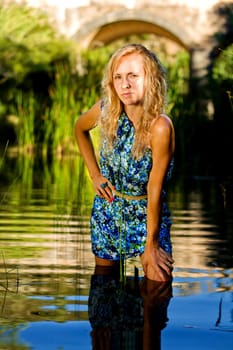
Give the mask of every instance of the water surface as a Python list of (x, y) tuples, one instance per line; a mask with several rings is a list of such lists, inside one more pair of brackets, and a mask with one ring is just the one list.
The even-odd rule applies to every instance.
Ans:
[[(99, 341), (97, 349), (107, 349), (109, 339), (107, 333), (93, 332), (93, 325), (105, 329), (111, 323), (118, 323), (118, 329), (113, 327), (111, 349), (141, 349), (143, 319), (141, 286), (143, 282), (141, 265), (138, 259), (131, 259), (126, 266), (127, 281), (125, 287), (105, 276), (102, 280), (94, 279), (94, 262), (90, 247), (89, 221), (93, 192), (91, 184), (81, 161), (77, 158), (58, 159), (51, 164), (46, 161), (30, 157), (8, 157), (1, 166), (0, 173), (0, 350), (21, 349), (49, 350), (94, 349), (92, 343)], [(147, 297), (158, 304), (149, 305), (148, 337), (154, 335), (150, 331), (150, 322), (161, 336), (159, 342), (155, 339), (153, 349), (204, 349), (233, 349), (233, 242), (232, 179), (219, 180), (213, 176), (209, 177), (191, 176), (177, 176), (169, 190), (169, 204), (172, 214), (173, 223), (172, 230), (173, 252), (175, 261), (174, 278), (172, 285), (172, 296), (162, 300), (158, 294), (159, 286), (151, 287), (147, 291)], [(112, 304), (117, 306), (118, 313), (113, 310)], [(139, 273), (139, 278), (134, 279), (135, 271)], [(121, 323), (125, 325), (125, 329), (120, 328)]]

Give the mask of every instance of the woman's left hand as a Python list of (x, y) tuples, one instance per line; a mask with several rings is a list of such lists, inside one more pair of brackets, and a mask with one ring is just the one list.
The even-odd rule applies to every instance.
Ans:
[(144, 252), (141, 257), (142, 264), (145, 275), (148, 279), (155, 281), (167, 281), (171, 280), (172, 276), (173, 265), (174, 261), (170, 254), (169, 254), (162, 249), (162, 248), (154, 246), (150, 246), (152, 247), (146, 247)]

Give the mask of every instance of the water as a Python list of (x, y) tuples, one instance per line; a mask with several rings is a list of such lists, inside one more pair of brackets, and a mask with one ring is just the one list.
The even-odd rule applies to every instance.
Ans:
[[(143, 329), (146, 336), (143, 349), (181, 350), (185, 349), (233, 349), (233, 242), (232, 179), (219, 180), (213, 177), (177, 177), (170, 187), (169, 204), (173, 218), (172, 235), (175, 264), (172, 291), (155, 284), (148, 285), (143, 281), (141, 266), (138, 259), (133, 259), (128, 262), (126, 268), (127, 278), (125, 288), (112, 276), (94, 277), (94, 261), (90, 249), (89, 226), (89, 218), (93, 193), (91, 184), (82, 163), (78, 158), (58, 159), (51, 164), (36, 158), (12, 156), (5, 160), (0, 169), (0, 350), (16, 349), (50, 350), (97, 349), (142, 349)], [(139, 279), (134, 278), (135, 270), (139, 275)], [(143, 316), (147, 322), (143, 326)], [(112, 326), (111, 337), (108, 332)], [(144, 315), (142, 305), (144, 301)]]

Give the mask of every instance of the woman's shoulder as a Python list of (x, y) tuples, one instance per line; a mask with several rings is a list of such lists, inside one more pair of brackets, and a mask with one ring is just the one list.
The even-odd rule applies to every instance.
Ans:
[(173, 154), (175, 147), (175, 132), (172, 120), (167, 115), (163, 114), (161, 114), (155, 121), (151, 126), (150, 135), (150, 140), (151, 148), (153, 149), (157, 149), (159, 145), (168, 145), (169, 148), (172, 152)]
[(100, 107), (100, 101), (99, 101), (93, 105), (90, 109), (86, 111), (76, 120), (75, 125), (75, 130), (79, 130), (78, 129), (85, 131), (89, 130), (93, 128), (97, 125), (99, 118), (101, 110)]
[(152, 121), (150, 131), (152, 134), (157, 133), (161, 133), (170, 132), (172, 131), (174, 127), (173, 128), (173, 123), (170, 117), (169, 117), (165, 114), (161, 114), (160, 116)]

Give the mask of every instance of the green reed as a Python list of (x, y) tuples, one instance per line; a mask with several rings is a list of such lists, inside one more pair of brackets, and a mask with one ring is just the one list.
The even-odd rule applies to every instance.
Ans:
[[(18, 266), (16, 266), (12, 268), (8, 269), (6, 261), (4, 252), (2, 250), (2, 257), (3, 263), (4, 275), (5, 283), (0, 283), (0, 285), (5, 291), (9, 291), (9, 274), (15, 270), (16, 270), (16, 282), (15, 284), (16, 288), (15, 292), (17, 293), (18, 292), (19, 284), (19, 275)], [(11, 291), (12, 293), (12, 290)]]
[(20, 149), (26, 150), (31, 153), (34, 149), (35, 145), (35, 131), (34, 127), (36, 114), (36, 98), (33, 92), (25, 92), (18, 90), (16, 97), (16, 105), (15, 112), (19, 119), (19, 124), (17, 128), (17, 136), (18, 142)]
[(44, 148), (51, 140), (51, 150), (53, 154), (63, 155), (64, 154), (72, 154), (77, 151), (77, 146), (74, 137), (74, 125), (76, 120), (82, 112), (88, 109), (97, 99), (94, 86), (88, 87), (84, 77), (72, 73), (71, 68), (66, 64), (60, 63), (56, 65), (55, 84), (50, 88), (49, 92), (52, 104), (51, 108), (47, 110), (47, 114), (45, 124), (45, 129)]
[[(73, 75), (69, 66), (63, 63), (56, 64), (54, 83), (50, 85), (49, 94), (49, 103), (43, 103), (33, 91), (28, 92), (17, 90), (16, 99), (16, 106), (13, 111), (18, 118), (18, 124), (16, 129), (18, 144), (20, 152), (32, 153), (37, 152), (44, 155), (49, 154), (60, 155), (77, 153), (77, 147), (74, 136), (74, 125), (76, 120), (82, 112), (89, 108), (97, 99), (95, 86), (89, 88), (85, 83), (85, 77), (79, 78), (77, 74)], [(99, 143), (98, 130), (93, 132), (95, 140)]]
[(46, 135), (44, 141), (44, 146), (48, 145), (47, 141), (51, 140), (51, 149), (52, 153), (62, 154), (73, 150), (74, 146), (73, 129), (74, 121), (77, 116), (76, 112), (77, 108), (77, 104), (75, 96), (75, 89), (72, 83), (72, 79), (70, 71), (66, 65), (61, 63), (56, 65), (55, 81), (54, 86), (51, 87), (49, 92), (52, 104), (51, 108), (48, 112), (48, 117), (45, 129), (46, 131)]
[(4, 146), (3, 154), (0, 158), (0, 171), (2, 167), (3, 167), (5, 158), (7, 153), (7, 151), (9, 144), (9, 139), (6, 143), (5, 148)]

